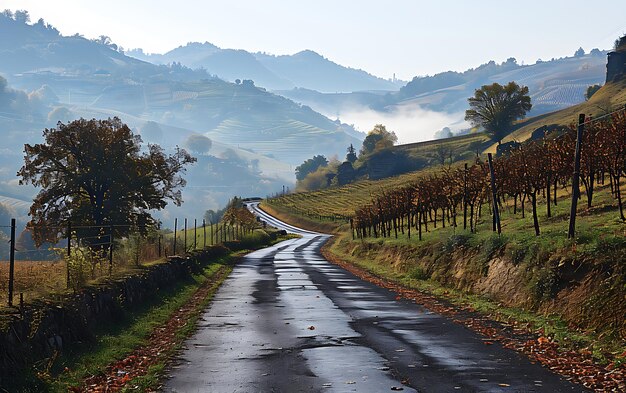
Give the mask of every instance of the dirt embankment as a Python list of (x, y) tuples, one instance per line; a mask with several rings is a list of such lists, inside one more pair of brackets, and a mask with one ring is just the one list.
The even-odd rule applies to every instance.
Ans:
[[(414, 276), (422, 279), (429, 278), (448, 288), (453, 288), (464, 292), (482, 295), (503, 305), (528, 310), (540, 314), (556, 314), (571, 326), (587, 331), (593, 331), (599, 335), (608, 334), (615, 335), (616, 339), (626, 339), (626, 288), (623, 281), (623, 273), (615, 268), (619, 263), (609, 258), (605, 261), (591, 260), (582, 256), (572, 258), (566, 255), (555, 255), (518, 258), (518, 251), (507, 244), (484, 244), (476, 247), (448, 242), (443, 245), (416, 247), (405, 245), (395, 245), (384, 242), (368, 242), (354, 241), (343, 235), (328, 250), (342, 258), (383, 276)], [(369, 266), (358, 261), (370, 261)]]

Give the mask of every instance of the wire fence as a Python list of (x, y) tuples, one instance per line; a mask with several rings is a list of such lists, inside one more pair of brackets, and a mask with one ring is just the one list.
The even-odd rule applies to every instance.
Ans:
[[(56, 225), (27, 229), (16, 237), (16, 220), (12, 219), (10, 225), (0, 225), (0, 230), (11, 233), (8, 242), (3, 241), (0, 250), (0, 306), (17, 307), (31, 300), (69, 291), (77, 291), (87, 285), (129, 270), (145, 267), (175, 255), (183, 256), (190, 252), (211, 246), (239, 240), (251, 231), (250, 227), (222, 222), (213, 224), (204, 220), (174, 219), (174, 229), (160, 229), (161, 225), (110, 224), (106, 225)], [(32, 239), (33, 231), (45, 232), (55, 234), (58, 240), (54, 244), (46, 243), (38, 247)]]

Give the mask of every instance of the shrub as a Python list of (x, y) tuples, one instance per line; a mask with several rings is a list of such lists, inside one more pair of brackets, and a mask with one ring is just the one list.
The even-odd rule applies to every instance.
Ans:
[(247, 249), (251, 249), (259, 247), (267, 244), (270, 242), (271, 238), (269, 234), (263, 230), (256, 230), (251, 233), (244, 236), (240, 239), (240, 243), (242, 248)]
[(411, 279), (420, 280), (426, 280), (429, 278), (429, 274), (420, 266), (416, 266), (410, 271), (409, 275)]
[(518, 244), (509, 244), (507, 247), (507, 251), (510, 258), (513, 264), (516, 265), (520, 264), (524, 259), (526, 257), (527, 253), (528, 250), (522, 246)]
[(593, 254), (600, 256), (612, 256), (617, 259), (617, 257), (626, 253), (626, 237), (622, 236), (610, 236), (605, 237), (600, 237), (597, 241), (592, 250)]
[(554, 297), (558, 291), (559, 283), (559, 279), (557, 273), (552, 269), (548, 268), (544, 268), (539, 270), (533, 282), (533, 291), (536, 299), (540, 301), (542, 300), (555, 298)]
[(452, 252), (457, 248), (461, 248), (468, 245), (470, 239), (470, 235), (466, 234), (456, 234), (449, 237), (446, 241), (444, 245), (444, 251), (448, 252)]
[(505, 246), (507, 242), (506, 237), (502, 235), (492, 234), (484, 243), (481, 247), (484, 261), (488, 261), (499, 251)]

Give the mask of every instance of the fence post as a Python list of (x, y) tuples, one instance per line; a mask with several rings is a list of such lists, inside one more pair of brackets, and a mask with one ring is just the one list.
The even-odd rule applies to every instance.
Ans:
[(113, 244), (114, 239), (113, 232), (114, 228), (113, 225), (110, 225), (110, 238), (109, 257), (109, 275), (113, 274), (112, 273), (113, 259), (113, 252), (114, 242)]
[(210, 236), (211, 244), (213, 245), (215, 244), (213, 238), (214, 240), (213, 234), (214, 236), (213, 224), (211, 220), (210, 223)]
[(187, 253), (187, 218), (185, 218), (184, 221), (184, 253)]
[(206, 248), (206, 221), (207, 220), (203, 219), (203, 249)]
[(177, 241), (177, 218), (175, 218), (174, 233), (174, 238), (173, 251), (173, 255), (176, 255)]
[(494, 216), (493, 220), (493, 230), (495, 233), (496, 229), (499, 235), (501, 232), (501, 228), (499, 212), (497, 197), (497, 193), (495, 181), (495, 176), (492, 159), (492, 154), (488, 152), (488, 164), (490, 173), (492, 193), (493, 203), (493, 212)]
[(197, 246), (197, 219), (194, 219), (194, 250), (196, 250)]
[(575, 154), (574, 169), (572, 181), (572, 201), (570, 213), (570, 217), (568, 235), (568, 239), (574, 238), (575, 234), (575, 225), (577, 205), (580, 192), (579, 187), (580, 160), (581, 158), (581, 147), (583, 135), (585, 118), (585, 114), (579, 114), (576, 143), (575, 148)]
[(469, 164), (465, 163), (464, 168), (464, 189), (463, 194), (464, 224), (463, 229), (465, 230), (467, 227), (467, 183), (468, 169), (468, 165)]
[(157, 226), (157, 230), (158, 230), (157, 234), (158, 250), (158, 257), (161, 258), (162, 252), (161, 248), (162, 244), (161, 245), (162, 240), (161, 229), (161, 221), (158, 221)]
[(14, 277), (15, 252), (15, 233), (16, 221), (13, 217), (11, 220), (11, 226), (10, 249), (10, 254), (9, 275), (8, 298), (8, 305), (10, 308), (13, 304)]
[(67, 256), (68, 258), (66, 262), (66, 275), (67, 289), (69, 289), (71, 285), (70, 280), (70, 267), (71, 245), (71, 221), (68, 220), (67, 231)]

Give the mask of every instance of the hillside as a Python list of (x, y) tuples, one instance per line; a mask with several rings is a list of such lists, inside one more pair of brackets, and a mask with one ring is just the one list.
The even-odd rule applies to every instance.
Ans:
[[(503, 140), (503, 142), (528, 140), (532, 136), (533, 132), (545, 126), (569, 126), (576, 123), (579, 114), (583, 113), (594, 118), (604, 115), (614, 110), (622, 108), (626, 105), (626, 78), (614, 82), (610, 82), (606, 84), (592, 96), (590, 100), (558, 111), (539, 116), (529, 118), (516, 124), (514, 131)], [(496, 145), (494, 145), (486, 152), (495, 152)]]
[(447, 72), (428, 77), (416, 77), (397, 93), (390, 95), (390, 103), (412, 102), (433, 110), (451, 112), (465, 110), (467, 106), (467, 98), (473, 95), (474, 90), (482, 85), (496, 82), (502, 84), (514, 81), (518, 84), (528, 86), (533, 104), (532, 114), (539, 114), (571, 106), (584, 100), (584, 93), (589, 85), (603, 83), (606, 69), (606, 52), (596, 50), (588, 55), (541, 61), (531, 65), (520, 65), (512, 58), (501, 64), (497, 64), (492, 61), (461, 73)]
[(208, 42), (202, 43), (192, 42), (174, 49), (164, 54), (145, 54), (140, 48), (126, 52), (130, 56), (157, 64), (166, 64), (177, 62), (194, 69), (201, 68), (228, 81), (248, 79), (252, 80), (258, 85), (271, 90), (283, 90), (299, 87), (325, 92), (349, 92), (367, 90), (385, 90), (390, 91), (398, 89), (398, 84), (374, 76), (364, 71), (347, 67), (337, 64), (313, 51), (305, 50), (292, 55), (286, 55), (276, 56), (263, 53), (251, 53), (244, 50), (230, 49), (222, 49)]
[[(479, 86), (496, 82), (503, 84), (514, 81), (521, 85), (528, 86), (533, 106), (529, 116), (536, 116), (565, 108), (584, 102), (584, 94), (589, 85), (604, 83), (606, 68), (606, 51), (596, 50), (586, 55), (538, 62), (534, 64), (524, 65), (519, 64), (512, 58), (500, 64), (491, 61), (478, 67), (461, 72), (448, 71), (429, 76), (416, 77), (397, 92), (383, 93), (379, 92), (333, 93), (324, 94), (303, 89), (281, 90), (280, 94), (310, 107), (331, 117), (338, 117), (349, 123), (353, 122), (358, 123), (358, 114), (387, 119), (389, 125), (396, 122), (395, 130), (404, 135), (420, 135), (421, 140), (426, 134), (432, 135), (439, 129), (432, 129), (428, 133), (418, 119), (412, 119), (408, 114), (426, 110), (445, 116), (448, 122), (439, 127), (447, 126), (456, 131), (468, 126), (463, 122), (464, 112), (468, 107), (467, 100)], [(433, 127), (428, 122), (425, 127)]]
[[(3, 138), (0, 148), (6, 152), (0, 160), (0, 195), (15, 196), (28, 201), (36, 190), (17, 186), (15, 175), (22, 161), (23, 143), (38, 143), (43, 129), (55, 125), (58, 120), (67, 121), (80, 117), (102, 117), (117, 116), (141, 133), (147, 124), (156, 124), (159, 136), (145, 141), (161, 143), (167, 151), (177, 145), (185, 146), (187, 137), (195, 132), (209, 136), (214, 142), (211, 159), (203, 160), (202, 170), (191, 170), (185, 196), (187, 203), (182, 210), (189, 214), (192, 209), (217, 208), (234, 195), (266, 195), (285, 185), (292, 186), (294, 180), (293, 167), (314, 154), (341, 155), (349, 144), (359, 145), (361, 136), (352, 127), (329, 119), (309, 108), (255, 86), (253, 82), (231, 83), (212, 76), (202, 69), (194, 70), (178, 64), (156, 65), (124, 55), (109, 39), (88, 40), (78, 35), (70, 37), (61, 35), (55, 28), (42, 21), (32, 24), (24, 18), (5, 13), (0, 15), (0, 54), (4, 60), (0, 64), (0, 120)], [(200, 216), (204, 211), (195, 211), (193, 215)], [(191, 56), (194, 48), (189, 48), (187, 56)], [(235, 178), (242, 181), (228, 182)]]

